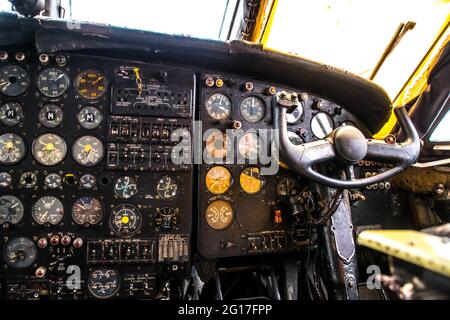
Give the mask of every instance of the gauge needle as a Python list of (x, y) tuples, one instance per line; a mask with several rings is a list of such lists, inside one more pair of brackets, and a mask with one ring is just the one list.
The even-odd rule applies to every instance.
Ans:
[(91, 84), (96, 84), (103, 79), (103, 76), (102, 76), (98, 78)]
[(77, 203), (77, 206), (84, 210), (86, 210), (86, 207), (82, 206), (81, 204)]
[(2, 89), (3, 92), (7, 90), (6, 89), (11, 85), (11, 82), (8, 82)]

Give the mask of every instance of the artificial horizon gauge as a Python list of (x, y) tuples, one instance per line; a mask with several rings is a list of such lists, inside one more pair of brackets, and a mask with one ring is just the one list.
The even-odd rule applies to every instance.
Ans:
[(205, 183), (208, 191), (216, 195), (222, 194), (229, 190), (231, 186), (232, 182), (232, 176), (230, 171), (226, 167), (220, 166), (214, 166), (206, 172)]
[(26, 153), (26, 146), (24, 140), (19, 136), (15, 134), (11, 133), (5, 133), (0, 136), (0, 164), (5, 165), (12, 165), (16, 164), (21, 161), (24, 157)]
[(21, 200), (14, 196), (10, 195), (4, 195), (0, 197), (0, 225), (7, 223), (14, 225), (20, 222), (24, 214), (24, 206)]
[(209, 204), (205, 212), (205, 218), (208, 225), (212, 228), (216, 230), (221, 230), (225, 229), (231, 225), (234, 219), (234, 211), (231, 205), (227, 201), (221, 200), (216, 200)]
[(30, 78), (27, 72), (22, 67), (15, 65), (8, 65), (0, 68), (0, 92), (7, 96), (13, 97), (18, 96), (24, 93), (27, 89), (30, 83)]
[(96, 129), (99, 126), (103, 119), (103, 115), (102, 114), (97, 108), (90, 106), (81, 109), (77, 116), (78, 121), (81, 127), (88, 130)]
[(125, 199), (129, 199), (133, 197), (137, 194), (138, 190), (138, 184), (136, 179), (132, 177), (128, 176), (121, 176), (123, 177), (119, 177), (114, 186), (114, 191), (116, 195), (120, 198)]
[(113, 209), (110, 215), (109, 223), (111, 231), (116, 235), (122, 237), (130, 237), (137, 233), (141, 226), (142, 220), (142, 216), (138, 208), (133, 205), (129, 204), (122, 204), (113, 208)]
[(63, 161), (66, 156), (67, 152), (67, 147), (66, 143), (63, 138), (58, 135), (52, 133), (48, 133), (39, 136), (33, 141), (32, 146), (32, 152), (33, 156), (38, 163), (45, 166), (53, 166), (58, 164)]
[(23, 110), (22, 106), (18, 103), (14, 102), (8, 102), (0, 106), (0, 121), (3, 125), (12, 127), (18, 124), (23, 120), (24, 116)]
[(299, 121), (303, 114), (303, 107), (301, 103), (299, 103), (299, 105), (290, 113), (286, 113), (286, 120), (288, 124), (293, 124)]
[(319, 139), (323, 139), (324, 138), (333, 131), (334, 127), (333, 121), (331, 118), (327, 113), (323, 112), (319, 112), (312, 118), (311, 123), (311, 128), (313, 135)]
[(116, 295), (120, 288), (120, 279), (119, 274), (116, 270), (108, 268), (101, 268), (95, 270), (91, 272), (87, 280), (87, 285), (89, 293), (94, 297), (100, 299), (105, 299), (110, 298)]
[(76, 77), (74, 81), (74, 86), (78, 94), (82, 97), (86, 99), (91, 100), (97, 99), (104, 95), (107, 89), (107, 80), (106, 76), (102, 73), (96, 70), (92, 69), (88, 69), (80, 72)]
[(208, 134), (206, 138), (206, 150), (211, 157), (221, 159), (226, 158), (228, 152), (229, 146), (229, 139), (226, 133), (222, 133), (221, 131), (215, 130)]
[(62, 109), (58, 106), (53, 104), (51, 104), (43, 106), (39, 112), (38, 117), (39, 123), (43, 126), (47, 128), (55, 128), (59, 126), (63, 120), (63, 113)]
[(157, 208), (156, 210), (155, 221), (155, 226), (157, 229), (157, 231), (171, 231), (175, 230), (178, 224), (179, 216), (179, 210), (171, 207), (164, 207), (162, 208)]
[(97, 198), (88, 196), (79, 198), (73, 205), (71, 213), (73, 219), (77, 224), (82, 225), (95, 225), (100, 222), (103, 215), (103, 207), (101, 203)]
[(96, 185), (96, 177), (91, 174), (83, 174), (80, 178), (79, 182), (80, 184), (80, 188), (85, 189), (91, 189), (95, 187)]
[(6, 188), (10, 186), (12, 182), (12, 177), (10, 173), (6, 172), (0, 172), (0, 187), (2, 188)]
[(297, 180), (292, 177), (285, 177), (280, 180), (277, 185), (276, 190), (278, 196), (285, 197), (289, 197), (297, 195), (299, 191), (299, 185), (297, 181)]
[(98, 165), (102, 160), (104, 156), (104, 147), (102, 142), (97, 138), (93, 136), (82, 136), (75, 141), (72, 150), (72, 155), (75, 161), (80, 165), (86, 167), (90, 167)]
[(37, 87), (40, 92), (45, 96), (51, 98), (56, 98), (64, 94), (69, 87), (70, 83), (69, 77), (63, 70), (51, 67), (42, 71), (39, 75), (37, 81)]
[(259, 167), (247, 167), (241, 172), (240, 177), (240, 185), (243, 191), (248, 194), (255, 194), (259, 193), (262, 189), (264, 184), (264, 179), (262, 175), (261, 176), (261, 171)]
[(37, 177), (36, 173), (32, 172), (33, 171), (29, 171), (21, 174), (19, 180), (20, 186), (26, 188), (32, 188), (36, 185), (37, 181)]
[(9, 266), (13, 268), (22, 269), (30, 267), (36, 260), (37, 256), (37, 248), (35, 244), (31, 239), (24, 237), (18, 237), (9, 240), (6, 244), (4, 249), (3, 256), (5, 261)]
[(253, 132), (247, 132), (239, 139), (238, 148), (240, 155), (249, 160), (256, 160), (258, 157), (260, 143), (259, 140), (260, 138), (257, 133)]
[(255, 123), (261, 121), (264, 117), (266, 113), (266, 105), (263, 99), (255, 96), (249, 96), (242, 101), (240, 105), (240, 111), (242, 116), (247, 122), (251, 123)]
[(45, 177), (44, 182), (45, 186), (50, 189), (54, 189), (59, 188), (62, 184), (62, 177), (57, 173), (50, 173)]
[(220, 93), (214, 93), (206, 100), (205, 106), (206, 110), (211, 118), (218, 120), (224, 120), (230, 116), (232, 109), (232, 104), (230, 98), (224, 94)]
[(56, 197), (52, 196), (43, 196), (34, 203), (32, 207), (32, 216), (35, 222), (40, 225), (48, 224), (53, 225), (60, 223), (64, 215), (64, 207), (62, 201)]
[(156, 187), (157, 191), (158, 194), (161, 199), (168, 200), (175, 198), (177, 194), (178, 190), (178, 184), (176, 179), (170, 176), (166, 175), (166, 176), (161, 177), (158, 182)]

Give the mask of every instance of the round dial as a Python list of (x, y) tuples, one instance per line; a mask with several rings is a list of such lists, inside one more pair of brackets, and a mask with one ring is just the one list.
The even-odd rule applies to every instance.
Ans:
[(101, 268), (97, 269), (90, 273), (87, 282), (88, 291), (96, 298), (101, 299), (105, 299), (110, 298), (116, 295), (120, 288), (120, 278), (118, 273), (116, 270), (107, 268)]
[(30, 78), (27, 72), (22, 67), (15, 65), (8, 65), (0, 68), (0, 90), (4, 95), (13, 97), (18, 96), (24, 93), (27, 89), (30, 83)]
[(324, 138), (333, 131), (334, 127), (334, 126), (333, 122), (331, 118), (328, 114), (323, 112), (319, 112), (312, 118), (311, 123), (311, 128), (312, 132), (317, 138), (322, 139)]
[(14, 126), (18, 124), (23, 120), (24, 116), (23, 110), (22, 106), (18, 103), (14, 102), (4, 103), (0, 108), (0, 120), (3, 125), (8, 126)]
[(289, 197), (294, 196), (299, 193), (299, 188), (297, 180), (291, 177), (285, 177), (278, 182), (276, 189), (277, 195), (281, 196), (282, 197)]
[(261, 171), (259, 167), (247, 167), (241, 172), (240, 177), (240, 185), (243, 191), (248, 194), (254, 194), (259, 193), (262, 189), (264, 184), (264, 180), (262, 176), (261, 175)]
[(176, 179), (170, 176), (164, 176), (159, 179), (159, 180), (156, 187), (157, 191), (158, 194), (161, 199), (168, 200), (175, 198), (177, 194), (178, 190), (178, 184)]
[(303, 107), (301, 103), (290, 113), (286, 113), (286, 120), (288, 124), (292, 124), (298, 122), (303, 114)]
[(47, 128), (55, 128), (60, 125), (63, 120), (63, 112), (62, 110), (59, 106), (52, 104), (48, 105), (46, 105), (39, 111), (38, 118), (40, 124)]
[(37, 80), (37, 86), (39, 91), (45, 96), (51, 98), (55, 98), (60, 96), (65, 93), (65, 92), (69, 87), (70, 81), (68, 76), (63, 70), (55, 68), (47, 68), (40, 73)]
[(0, 187), (2, 188), (6, 188), (10, 186), (12, 182), (12, 175), (7, 172), (0, 172)]
[(80, 165), (86, 167), (91, 167), (96, 165), (100, 163), (104, 156), (104, 147), (102, 142), (97, 138), (93, 136), (84, 136), (77, 139), (74, 143), (72, 150), (72, 155), (76, 162)]
[(214, 158), (218, 158), (222, 159), (226, 157), (229, 149), (229, 139), (227, 135), (217, 130), (214, 130), (207, 136), (206, 141), (206, 149), (209, 155)]
[(23, 237), (18, 237), (10, 240), (6, 243), (3, 254), (6, 262), (10, 267), (15, 268), (21, 269), (29, 267), (36, 261), (37, 255), (37, 248), (35, 244), (31, 239)]
[(232, 109), (232, 105), (231, 101), (229, 97), (221, 93), (213, 93), (207, 100), (205, 106), (206, 110), (211, 117), (216, 120), (223, 120), (229, 117), (231, 113)]
[(84, 129), (91, 130), (96, 128), (99, 126), (103, 119), (103, 115), (102, 114), (97, 108), (89, 106), (90, 107), (85, 107), (81, 109), (77, 116), (80, 126), (84, 128)]
[(259, 137), (257, 133), (253, 132), (246, 132), (240, 139), (238, 145), (238, 149), (240, 154), (245, 158), (251, 160), (256, 160), (258, 156), (259, 148)]
[(304, 140), (299, 135), (294, 132), (290, 131), (288, 131), (287, 136), (291, 143), (295, 145), (300, 145), (304, 143)]
[(24, 206), (22, 202), (17, 197), (9, 195), (0, 196), (0, 224), (8, 223), (15, 224), (19, 223), (22, 218), (24, 214)]
[(50, 189), (54, 189), (59, 188), (62, 184), (62, 177), (57, 173), (49, 173), (45, 178), (44, 182), (46, 187)]
[(91, 174), (85, 174), (80, 177), (80, 187), (83, 189), (91, 189), (95, 187), (96, 185), (96, 177)]
[(156, 210), (155, 221), (155, 226), (157, 229), (157, 231), (172, 231), (177, 227), (179, 218), (179, 211), (180, 210), (169, 207), (165, 207), (161, 208), (157, 208)]
[(19, 181), (20, 185), (25, 188), (32, 188), (36, 185), (37, 181), (37, 176), (34, 172), (28, 171), (30, 172), (25, 172), (21, 174)]
[(214, 229), (218, 230), (222, 230), (226, 228), (231, 225), (234, 219), (234, 212), (232, 206), (227, 202), (223, 200), (217, 200), (209, 204), (206, 210), (205, 215), (206, 221), (209, 226)]
[(91, 100), (99, 98), (104, 95), (107, 89), (107, 81), (106, 76), (102, 73), (96, 70), (92, 69), (88, 69), (80, 72), (75, 79), (74, 85), (77, 92), (83, 98)]
[(58, 164), (63, 161), (67, 153), (67, 147), (66, 143), (63, 138), (55, 134), (51, 133), (47, 133), (37, 137), (33, 142), (32, 147), (32, 154), (36, 161), (42, 165), (47, 166), (53, 166)]
[(7, 133), (0, 135), (0, 164), (7, 165), (11, 165), (16, 164), (21, 161), (24, 157), (26, 153), (26, 147), (25, 143), (23, 139), (17, 135), (12, 133)]
[(64, 215), (64, 207), (62, 202), (57, 198), (53, 196), (43, 196), (34, 203), (32, 207), (32, 215), (35, 222), (40, 225), (47, 224), (55, 225), (59, 223), (62, 219)]
[(138, 191), (138, 184), (136, 179), (132, 177), (128, 176), (122, 176), (117, 180), (114, 187), (114, 191), (117, 196), (123, 199), (129, 199), (136, 195)]
[(103, 215), (103, 208), (101, 202), (97, 199), (93, 197), (87, 196), (79, 199), (73, 204), (72, 209), (72, 217), (75, 222), (80, 225), (88, 224), (93, 225), (99, 223)]
[(123, 204), (115, 207), (111, 213), (109, 222), (110, 228), (113, 233), (118, 236), (125, 237), (130, 237), (139, 231), (142, 221), (142, 217), (137, 207), (133, 205), (129, 204)]
[(230, 171), (226, 168), (222, 166), (215, 166), (208, 170), (205, 179), (205, 184), (209, 192), (217, 195), (222, 194), (229, 190), (231, 186), (232, 182), (232, 176)]
[(254, 123), (261, 121), (264, 117), (266, 113), (266, 106), (265, 102), (261, 98), (254, 96), (249, 96), (242, 101), (240, 107), (240, 111), (242, 116), (247, 122)]

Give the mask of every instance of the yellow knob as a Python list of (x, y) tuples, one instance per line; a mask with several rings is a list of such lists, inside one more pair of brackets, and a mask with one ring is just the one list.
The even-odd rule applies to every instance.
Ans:
[(84, 147), (84, 152), (88, 153), (89, 152), (92, 150), (92, 146), (88, 144)]
[(14, 146), (13, 142), (9, 141), (7, 143), (6, 141), (5, 148), (9, 150), (10, 150), (14, 148)]
[(121, 218), (121, 222), (125, 224), (128, 224), (129, 220), (129, 217), (128, 216), (124, 216)]
[(47, 151), (50, 152), (54, 150), (55, 148), (54, 144), (53, 143), (50, 143), (46, 144), (44, 148), (46, 152)]

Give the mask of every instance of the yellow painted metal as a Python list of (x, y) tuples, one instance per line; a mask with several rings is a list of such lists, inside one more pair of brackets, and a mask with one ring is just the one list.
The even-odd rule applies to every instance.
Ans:
[(358, 244), (362, 245), (395, 257), (413, 264), (446, 276), (450, 278), (450, 242), (444, 240), (440, 237), (412, 230), (369, 230), (361, 233), (358, 237)]

